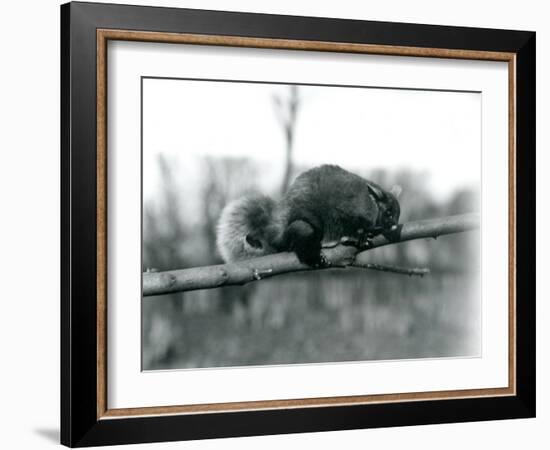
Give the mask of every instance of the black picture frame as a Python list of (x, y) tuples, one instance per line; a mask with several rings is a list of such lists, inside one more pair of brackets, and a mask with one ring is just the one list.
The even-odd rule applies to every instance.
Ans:
[[(320, 431), (535, 417), (535, 123), (535, 32), (532, 32), (259, 14), (72, 2), (61, 6), (61, 443), (72, 447)], [(263, 410), (132, 417), (111, 419), (98, 417), (97, 366), (98, 362), (97, 303), (97, 215), (96, 62), (98, 29), (129, 30), (365, 44), (408, 47), (510, 52), (516, 54), (516, 125), (515, 132), (516, 164), (516, 395), (508, 396)]]

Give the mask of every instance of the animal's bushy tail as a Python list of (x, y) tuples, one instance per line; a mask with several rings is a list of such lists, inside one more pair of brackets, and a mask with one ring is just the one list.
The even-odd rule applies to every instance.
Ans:
[(227, 262), (261, 256), (275, 252), (273, 227), (274, 221), (275, 201), (269, 197), (258, 193), (250, 193), (228, 203), (222, 211), (217, 228), (217, 244), (218, 250), (224, 261)]

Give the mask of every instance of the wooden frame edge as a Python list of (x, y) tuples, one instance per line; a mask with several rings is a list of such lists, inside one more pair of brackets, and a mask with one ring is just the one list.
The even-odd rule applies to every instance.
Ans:
[(327, 397), (277, 400), (218, 403), (190, 405), (179, 405), (107, 409), (99, 419), (111, 419), (133, 417), (168, 415), (174, 415), (239, 412), (246, 411), (256, 411), (278, 409), (286, 409), (347, 406), (371, 404), (424, 401), (428, 400), (439, 401), (469, 398), (498, 397), (511, 396), (515, 394), (511, 388), (498, 388), (446, 391), (439, 391), (411, 393)]
[(96, 159), (97, 181), (96, 189), (97, 199), (97, 216), (96, 220), (97, 232), (97, 272), (96, 276), (97, 284), (97, 410), (97, 418), (103, 417), (107, 410), (107, 363), (106, 359), (107, 345), (107, 177), (107, 60), (107, 41), (101, 33), (97, 33), (97, 48), (96, 52), (97, 62), (97, 88), (96, 106), (97, 110), (97, 155)]
[(268, 38), (256, 38), (236, 36), (196, 34), (124, 30), (99, 28), (97, 32), (98, 40), (116, 40), (163, 43), (174, 43), (198, 45), (207, 45), (287, 50), (296, 50), (353, 53), (373, 54), (397, 56), (449, 58), (454, 59), (465, 59), (499, 61), (510, 61), (515, 57), (515, 53), (489, 51), (400, 46), (373, 44), (346, 43), (336, 42), (299, 40)]
[[(315, 41), (178, 33), (139, 31), (98, 28), (96, 32), (97, 42), (97, 104), (97, 310), (97, 420), (109, 420), (123, 418), (182, 414), (213, 413), (335, 406), (344, 406), (383, 403), (491, 397), (513, 396), (517, 394), (516, 371), (516, 213), (516, 141), (516, 53), (473, 50), (466, 50)], [(107, 300), (106, 296), (107, 280), (107, 225), (106, 221), (107, 203), (106, 173), (107, 163), (107, 40), (115, 40), (256, 48), (372, 54), (380, 55), (499, 61), (508, 63), (509, 118), (509, 257), (509, 356), (508, 387), (390, 394), (326, 397), (186, 405), (179, 405), (108, 409), (107, 400)]]
[(516, 62), (517, 58), (515, 54), (508, 62), (508, 140), (509, 146), (508, 153), (509, 161), (508, 174), (509, 190), (508, 197), (509, 217), (508, 242), (509, 252), (508, 273), (509, 279), (508, 283), (509, 287), (509, 322), (508, 326), (509, 344), (509, 386), (513, 391), (513, 395), (516, 395), (517, 391), (516, 369), (517, 357), (516, 334), (517, 330), (516, 321), (516, 307), (517, 297), (516, 280), (517, 276), (516, 265), (516, 205), (517, 201), (516, 182), (516, 76)]

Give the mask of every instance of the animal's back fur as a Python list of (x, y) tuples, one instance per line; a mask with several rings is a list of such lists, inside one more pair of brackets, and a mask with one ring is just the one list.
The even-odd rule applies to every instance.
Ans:
[(378, 213), (378, 206), (370, 191), (368, 182), (364, 179), (335, 165), (323, 165), (307, 171), (298, 176), (283, 199), (280, 207), (286, 217), (286, 222), (290, 223), (296, 220), (303, 220), (322, 230), (322, 235), (323, 242), (330, 242), (338, 239), (345, 235), (354, 235), (357, 229), (371, 227), (375, 224)]

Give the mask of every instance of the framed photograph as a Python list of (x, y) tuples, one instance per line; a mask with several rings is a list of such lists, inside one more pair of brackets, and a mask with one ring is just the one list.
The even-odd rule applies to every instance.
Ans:
[(62, 268), (61, 291), (61, 442), (70, 447), (532, 417), (535, 412), (535, 32), (71, 2), (61, 7), (61, 136)]

